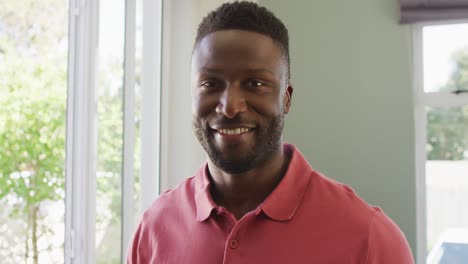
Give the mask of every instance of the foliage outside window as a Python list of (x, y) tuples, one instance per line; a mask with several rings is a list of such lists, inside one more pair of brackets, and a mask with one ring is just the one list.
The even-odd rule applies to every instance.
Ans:
[[(26, 263), (63, 263), (65, 198), (64, 181), (67, 78), (68, 28), (68, 0), (42, 0), (38, 1), (22, 0), (0, 0), (0, 203), (0, 260), (1, 264)], [(123, 59), (105, 58), (98, 74), (98, 148), (96, 228), (96, 249), (97, 263), (120, 263), (121, 197), (122, 143), (122, 67)]]
[(428, 25), (422, 27), (423, 68), (424, 92), (422, 99), (426, 117), (426, 149), (425, 176), (424, 180), (425, 186), (426, 248), (428, 256), (428, 263), (440, 263), (449, 258), (456, 258), (456, 256), (442, 249), (440, 245), (456, 241), (462, 241), (463, 233), (468, 231), (468, 211), (466, 207), (468, 195), (468, 103), (465, 98), (468, 87), (468, 40), (466, 36), (468, 32), (468, 23), (454, 24)]
[[(427, 113), (428, 125), (427, 160), (468, 160), (468, 108), (453, 107), (451, 108), (429, 108)], [(453, 55), (454, 63), (454, 70), (450, 78), (444, 86), (440, 88), (440, 92), (452, 92), (468, 90), (468, 47), (460, 50)]]
[[(62, 0), (36, 1), (12, 1), (0, 0), (0, 7), (0, 183), (0, 238), (0, 258), (3, 263), (56, 263), (63, 260), (63, 239), (64, 185), (65, 121), (67, 55), (67, 2)], [(57, 210), (59, 215), (48, 215), (52, 210)]]

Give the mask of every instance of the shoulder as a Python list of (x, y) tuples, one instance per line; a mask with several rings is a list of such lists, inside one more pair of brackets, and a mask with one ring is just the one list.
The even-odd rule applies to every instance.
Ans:
[(356, 217), (368, 223), (369, 223), (375, 214), (380, 209), (374, 206), (370, 205), (365, 201), (350, 187), (343, 183), (341, 183), (325, 176), (317, 171), (311, 171), (311, 180), (309, 192), (311, 197), (317, 201), (327, 204), (328, 210), (335, 212), (340, 212), (344, 214), (348, 217)]
[(367, 244), (367, 250), (366, 263), (378, 264), (385, 263), (394, 263), (409, 264), (414, 262), (410, 247), (404, 235), (397, 225), (378, 207), (370, 205), (357, 195), (354, 190), (348, 186), (344, 184), (331, 179), (317, 172), (313, 172), (312, 178), (311, 191), (320, 197), (320, 202), (327, 204), (325, 210), (330, 217), (334, 217), (341, 220), (336, 222), (338, 227), (355, 230), (347, 232), (354, 232), (353, 237), (361, 237), (363, 243)]
[(196, 175), (183, 181), (176, 186), (172, 189), (166, 191), (159, 196), (144, 213), (141, 220), (142, 223), (147, 223), (151, 224), (157, 222), (160, 224), (162, 220), (166, 221), (170, 221), (170, 217), (181, 217), (181, 214), (190, 214), (191, 210), (195, 208), (195, 195), (196, 191), (195, 180)]
[(396, 263), (409, 264), (414, 263), (414, 261), (410, 247), (404, 235), (400, 229), (382, 210), (378, 209), (372, 221), (368, 244), (368, 251), (366, 263)]
[(172, 189), (166, 191), (159, 196), (143, 214), (138, 225), (128, 248), (127, 263), (151, 263), (159, 246), (161, 241), (164, 241), (170, 238), (177, 238), (182, 234), (187, 234), (195, 221), (196, 217), (196, 205), (195, 198), (197, 191), (201, 189), (202, 181), (202, 176), (198, 170), (194, 177), (188, 178), (180, 183)]
[(370, 205), (360, 197), (353, 189), (346, 185), (329, 178), (315, 171), (312, 171), (308, 194), (308, 199), (309, 208), (316, 208), (320, 215), (319, 217), (324, 226), (328, 226), (333, 225), (333, 230), (340, 234), (341, 239), (348, 239), (350, 243), (357, 243), (362, 245), (362, 252), (367, 263), (377, 264), (394, 263), (409, 264), (414, 262), (410, 248), (404, 235), (397, 225), (378, 207)]
[(293, 149), (293, 154), (286, 177), (289, 177), (289, 185), (294, 187), (287, 190), (301, 190), (298, 185), (304, 186), (305, 191), (302, 202), (306, 210), (310, 212), (312, 208), (318, 211), (328, 213), (330, 217), (339, 214), (349, 218), (355, 216), (368, 222), (375, 212), (375, 208), (369, 205), (356, 194), (352, 188), (344, 184), (327, 177), (318, 171), (314, 170), (299, 150), (292, 145), (285, 146)]
[(176, 187), (161, 194), (143, 214), (131, 241), (128, 248), (127, 263), (149, 263), (153, 256), (155, 250), (158, 246), (159, 242), (177, 231), (176, 229), (181, 230), (188, 228), (188, 224), (195, 216), (195, 204), (194, 200), (195, 186), (195, 177), (187, 179), (180, 183)]

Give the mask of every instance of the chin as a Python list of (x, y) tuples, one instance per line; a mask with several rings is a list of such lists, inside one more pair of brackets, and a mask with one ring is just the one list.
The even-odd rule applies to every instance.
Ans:
[(252, 162), (248, 160), (243, 160), (223, 159), (211, 159), (215, 166), (222, 170), (223, 171), (230, 174), (241, 174), (253, 169)]

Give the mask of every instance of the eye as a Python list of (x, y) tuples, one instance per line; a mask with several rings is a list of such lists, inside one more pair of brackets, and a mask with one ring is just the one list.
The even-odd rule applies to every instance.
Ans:
[(216, 86), (216, 82), (213, 80), (205, 80), (201, 82), (200, 83), (200, 87), (211, 88)]
[(199, 81), (199, 87), (201, 91), (208, 92), (213, 92), (218, 91), (224, 86), (223, 81), (219, 80), (220, 79), (206, 78), (208, 79), (203, 79)]
[(257, 80), (249, 80), (251, 81), (247, 81), (249, 82), (247, 83), (249, 87), (255, 88), (260, 87), (266, 84), (261, 81)]

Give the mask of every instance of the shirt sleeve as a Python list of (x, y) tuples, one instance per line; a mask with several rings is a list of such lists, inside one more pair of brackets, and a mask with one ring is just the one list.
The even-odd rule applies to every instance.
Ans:
[(392, 264), (396, 263), (403, 264), (414, 264), (414, 259), (408, 243), (404, 235), (397, 225), (379, 209), (378, 210), (374, 217), (369, 237), (368, 246), (367, 264)]
[(144, 227), (143, 221), (141, 221), (136, 230), (131, 241), (128, 246), (126, 262), (128, 264), (140, 264), (149, 263), (148, 260), (147, 256), (145, 254), (146, 252), (145, 247), (147, 243), (143, 242), (145, 235), (144, 230), (143, 225)]

